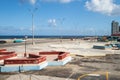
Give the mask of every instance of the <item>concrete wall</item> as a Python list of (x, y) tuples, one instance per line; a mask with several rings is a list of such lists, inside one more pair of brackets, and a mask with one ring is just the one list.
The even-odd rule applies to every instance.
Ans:
[(45, 61), (46, 62), (39, 63), (41, 64), (38, 64), (34, 65), (36, 64), (30, 65), (12, 65), (0, 66), (0, 72), (19, 72), (33, 70), (40, 70), (44, 68), (49, 64)]
[(72, 60), (71, 56), (66, 57), (65, 59), (57, 61), (48, 61), (48, 66), (57, 66), (64, 65), (70, 61)]

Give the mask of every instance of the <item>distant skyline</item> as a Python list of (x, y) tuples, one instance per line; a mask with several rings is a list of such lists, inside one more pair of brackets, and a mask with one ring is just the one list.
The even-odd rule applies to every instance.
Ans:
[(114, 20), (120, 23), (120, 0), (1, 0), (0, 5), (0, 35), (32, 35), (32, 18), (31, 11), (33, 11), (36, 7), (37, 9), (38, 10), (34, 11), (34, 24), (35, 30), (34, 28), (35, 35), (79, 35), (110, 35), (111, 33), (111, 22)]

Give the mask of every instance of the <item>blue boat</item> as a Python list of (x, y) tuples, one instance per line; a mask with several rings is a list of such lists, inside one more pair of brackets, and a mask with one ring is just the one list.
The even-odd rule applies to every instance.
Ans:
[(14, 40), (13, 43), (20, 43), (25, 41), (26, 40), (18, 39), (16, 40)]

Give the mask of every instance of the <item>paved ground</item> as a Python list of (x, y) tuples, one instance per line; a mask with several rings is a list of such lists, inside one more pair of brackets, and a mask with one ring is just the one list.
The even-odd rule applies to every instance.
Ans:
[[(27, 47), (27, 53), (36, 53), (36, 54), (40, 51), (65, 51), (70, 52), (73, 58), (73, 59), (71, 62), (64, 66), (58, 66), (52, 67), (54, 66), (48, 67), (40, 71), (31, 71), (20, 73), (1, 73), (0, 76), (0, 80), (14, 80), (12, 79), (21, 80), (30, 80), (30, 75), (32, 75), (32, 80), (75, 80), (80, 76), (87, 73), (92, 73), (98, 71), (105, 73), (106, 71), (109, 72), (109, 80), (120, 80), (120, 59), (119, 55), (116, 57), (113, 56), (115, 54), (119, 54), (120, 54), (120, 50), (102, 50), (92, 49), (92, 46), (95, 45), (103, 45), (107, 43), (99, 42), (94, 42), (88, 41), (76, 40), (72, 41), (68, 40), (63, 40), (63, 42), (61, 42), (58, 40), (53, 41), (48, 43), (46, 39), (45, 44), (44, 41), (39, 44), (34, 45), (28, 44)], [(24, 45), (18, 45), (14, 46), (4, 46), (0, 48), (5, 48), (9, 50), (7, 51), (15, 51), (20, 55), (22, 55), (23, 54), (25, 50), (24, 49)], [(106, 56), (104, 56), (107, 54), (114, 54), (112, 56)], [(85, 79), (82, 80), (92, 80), (89, 78)], [(99, 78), (105, 78), (104, 75)], [(52, 41), (50, 40), (52, 39), (48, 40), (48, 41)], [(87, 57), (88, 56), (90, 57)]]

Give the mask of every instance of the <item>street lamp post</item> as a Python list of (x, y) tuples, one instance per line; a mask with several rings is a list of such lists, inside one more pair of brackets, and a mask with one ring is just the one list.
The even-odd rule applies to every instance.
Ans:
[[(61, 26), (63, 26), (63, 22), (65, 19), (66, 18), (61, 18), (60, 20)], [(60, 42), (62, 42), (63, 36), (62, 38), (62, 33), (60, 37)]]
[(25, 50), (24, 57), (28, 56), (27, 55), (26, 50), (26, 46), (27, 36), (25, 36)]
[(32, 45), (34, 45), (35, 44), (34, 39), (34, 12), (39, 8), (34, 8), (33, 10), (29, 9), (30, 13), (31, 11), (32, 19)]
[(32, 11), (32, 45), (36, 44), (34, 42), (34, 13)]

